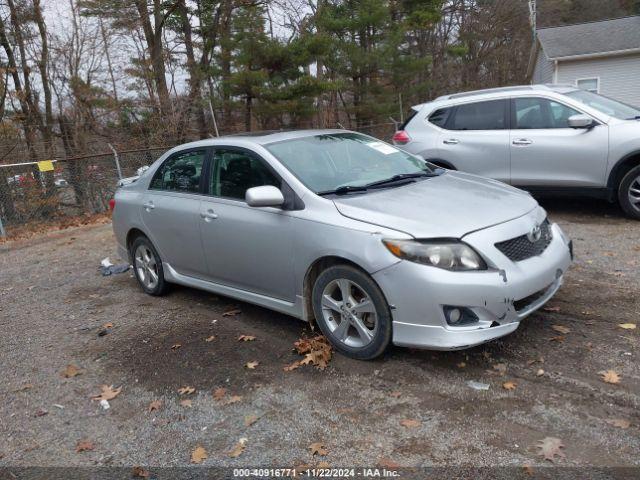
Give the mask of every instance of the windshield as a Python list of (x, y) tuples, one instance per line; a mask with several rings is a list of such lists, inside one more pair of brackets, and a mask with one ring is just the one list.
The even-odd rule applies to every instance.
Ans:
[(595, 93), (583, 90), (578, 90), (567, 93), (566, 95), (588, 106), (598, 110), (610, 116), (620, 119), (632, 120), (640, 117), (640, 109), (631, 106)]
[(287, 140), (264, 146), (303, 183), (316, 193), (329, 192), (342, 187), (359, 187), (391, 178), (397, 175), (428, 173), (432, 172), (425, 161), (373, 138), (359, 134), (347, 132), (312, 136)]

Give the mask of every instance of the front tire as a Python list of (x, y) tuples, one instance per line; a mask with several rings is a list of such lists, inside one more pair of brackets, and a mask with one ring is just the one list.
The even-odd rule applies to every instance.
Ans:
[(640, 164), (627, 172), (620, 183), (618, 190), (618, 198), (620, 205), (629, 218), (640, 220)]
[(150, 240), (144, 236), (138, 236), (132, 243), (130, 249), (131, 258), (133, 259), (133, 267), (137, 281), (145, 293), (155, 296), (160, 296), (166, 294), (168, 290), (168, 284), (165, 280), (161, 258), (154, 247)]
[(327, 268), (318, 276), (313, 287), (312, 300), (315, 318), (320, 329), (336, 350), (354, 359), (367, 360), (375, 358), (383, 354), (391, 341), (392, 321), (389, 305), (377, 284), (365, 273), (353, 267), (344, 264)]

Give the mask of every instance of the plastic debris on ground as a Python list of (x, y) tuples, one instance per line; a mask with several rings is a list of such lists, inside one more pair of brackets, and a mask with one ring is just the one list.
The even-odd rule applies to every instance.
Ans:
[(105, 410), (107, 410), (110, 408), (110, 404), (109, 403), (106, 399), (101, 399), (99, 403), (101, 407)]
[(100, 272), (103, 276), (109, 276), (115, 274), (119, 274), (127, 272), (131, 267), (131, 265), (125, 263), (121, 264), (114, 264), (110, 262), (109, 256), (101, 261), (101, 264), (99, 268)]
[(468, 386), (476, 390), (487, 390), (491, 387), (489, 386), (491, 385), (484, 383), (471, 380), (467, 382)]

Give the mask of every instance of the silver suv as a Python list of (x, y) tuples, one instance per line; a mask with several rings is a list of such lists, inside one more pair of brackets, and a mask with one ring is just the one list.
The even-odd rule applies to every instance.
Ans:
[(535, 194), (566, 194), (594, 196), (612, 201), (618, 200), (621, 206), (630, 217), (640, 220), (640, 109), (633, 107), (594, 93), (563, 85), (534, 85), (492, 89), (447, 95), (414, 107), (410, 116), (393, 137), (394, 144), (439, 166), (490, 177), (530, 191)]

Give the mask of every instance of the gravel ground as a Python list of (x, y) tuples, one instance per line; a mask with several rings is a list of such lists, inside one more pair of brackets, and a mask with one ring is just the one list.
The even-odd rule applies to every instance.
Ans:
[[(334, 466), (449, 466), (453, 465), (538, 467), (551, 464), (537, 454), (536, 443), (548, 436), (562, 439), (565, 457), (556, 457), (555, 464), (565, 466), (640, 466), (640, 380), (638, 364), (640, 330), (626, 330), (617, 325), (637, 322), (640, 309), (640, 223), (624, 219), (615, 207), (591, 201), (542, 203), (574, 240), (577, 259), (567, 276), (566, 283), (546, 309), (529, 317), (514, 334), (483, 346), (460, 352), (432, 352), (393, 348), (380, 360), (360, 363), (337, 354), (324, 372), (307, 365), (287, 373), (282, 367), (299, 358), (292, 350), (293, 343), (306, 332), (305, 324), (283, 315), (223, 297), (177, 286), (167, 298), (144, 296), (129, 273), (104, 278), (96, 271), (102, 257), (116, 257), (110, 224), (76, 228), (34, 239), (0, 246), (0, 375), (0, 467), (39, 466), (188, 466), (193, 449), (201, 445), (209, 455), (202, 465), (272, 467), (327, 464)], [(102, 384), (123, 388), (106, 411), (90, 397), (99, 393)], [(211, 392), (226, 387), (226, 398), (241, 396), (235, 403), (216, 402)], [(598, 372), (612, 369), (621, 376), (618, 384), (605, 383)], [(228, 455), (240, 438), (247, 438), (244, 452), (235, 459)], [(61, 374), (69, 363), (81, 369), (80, 375), (65, 379)], [(470, 379), (491, 385), (487, 391), (475, 391), (466, 384)], [(309, 444), (323, 442), (327, 455), (311, 455)], [(76, 452), (78, 441), (91, 441), (94, 450)], [(610, 424), (614, 418), (631, 422), (626, 429)], [(177, 390), (187, 385), (196, 389), (191, 395), (180, 395)], [(256, 336), (255, 342), (237, 342), (240, 334)], [(253, 371), (243, 366), (250, 361), (261, 362)], [(159, 410), (149, 411), (149, 403), (160, 400)], [(247, 416), (259, 417), (251, 426), (244, 425)], [(234, 316), (222, 316), (234, 307), (242, 312)], [(565, 335), (551, 328), (555, 325), (570, 329)], [(517, 384), (514, 390), (503, 389), (505, 381)], [(191, 399), (191, 408), (180, 404), (183, 399)]]

